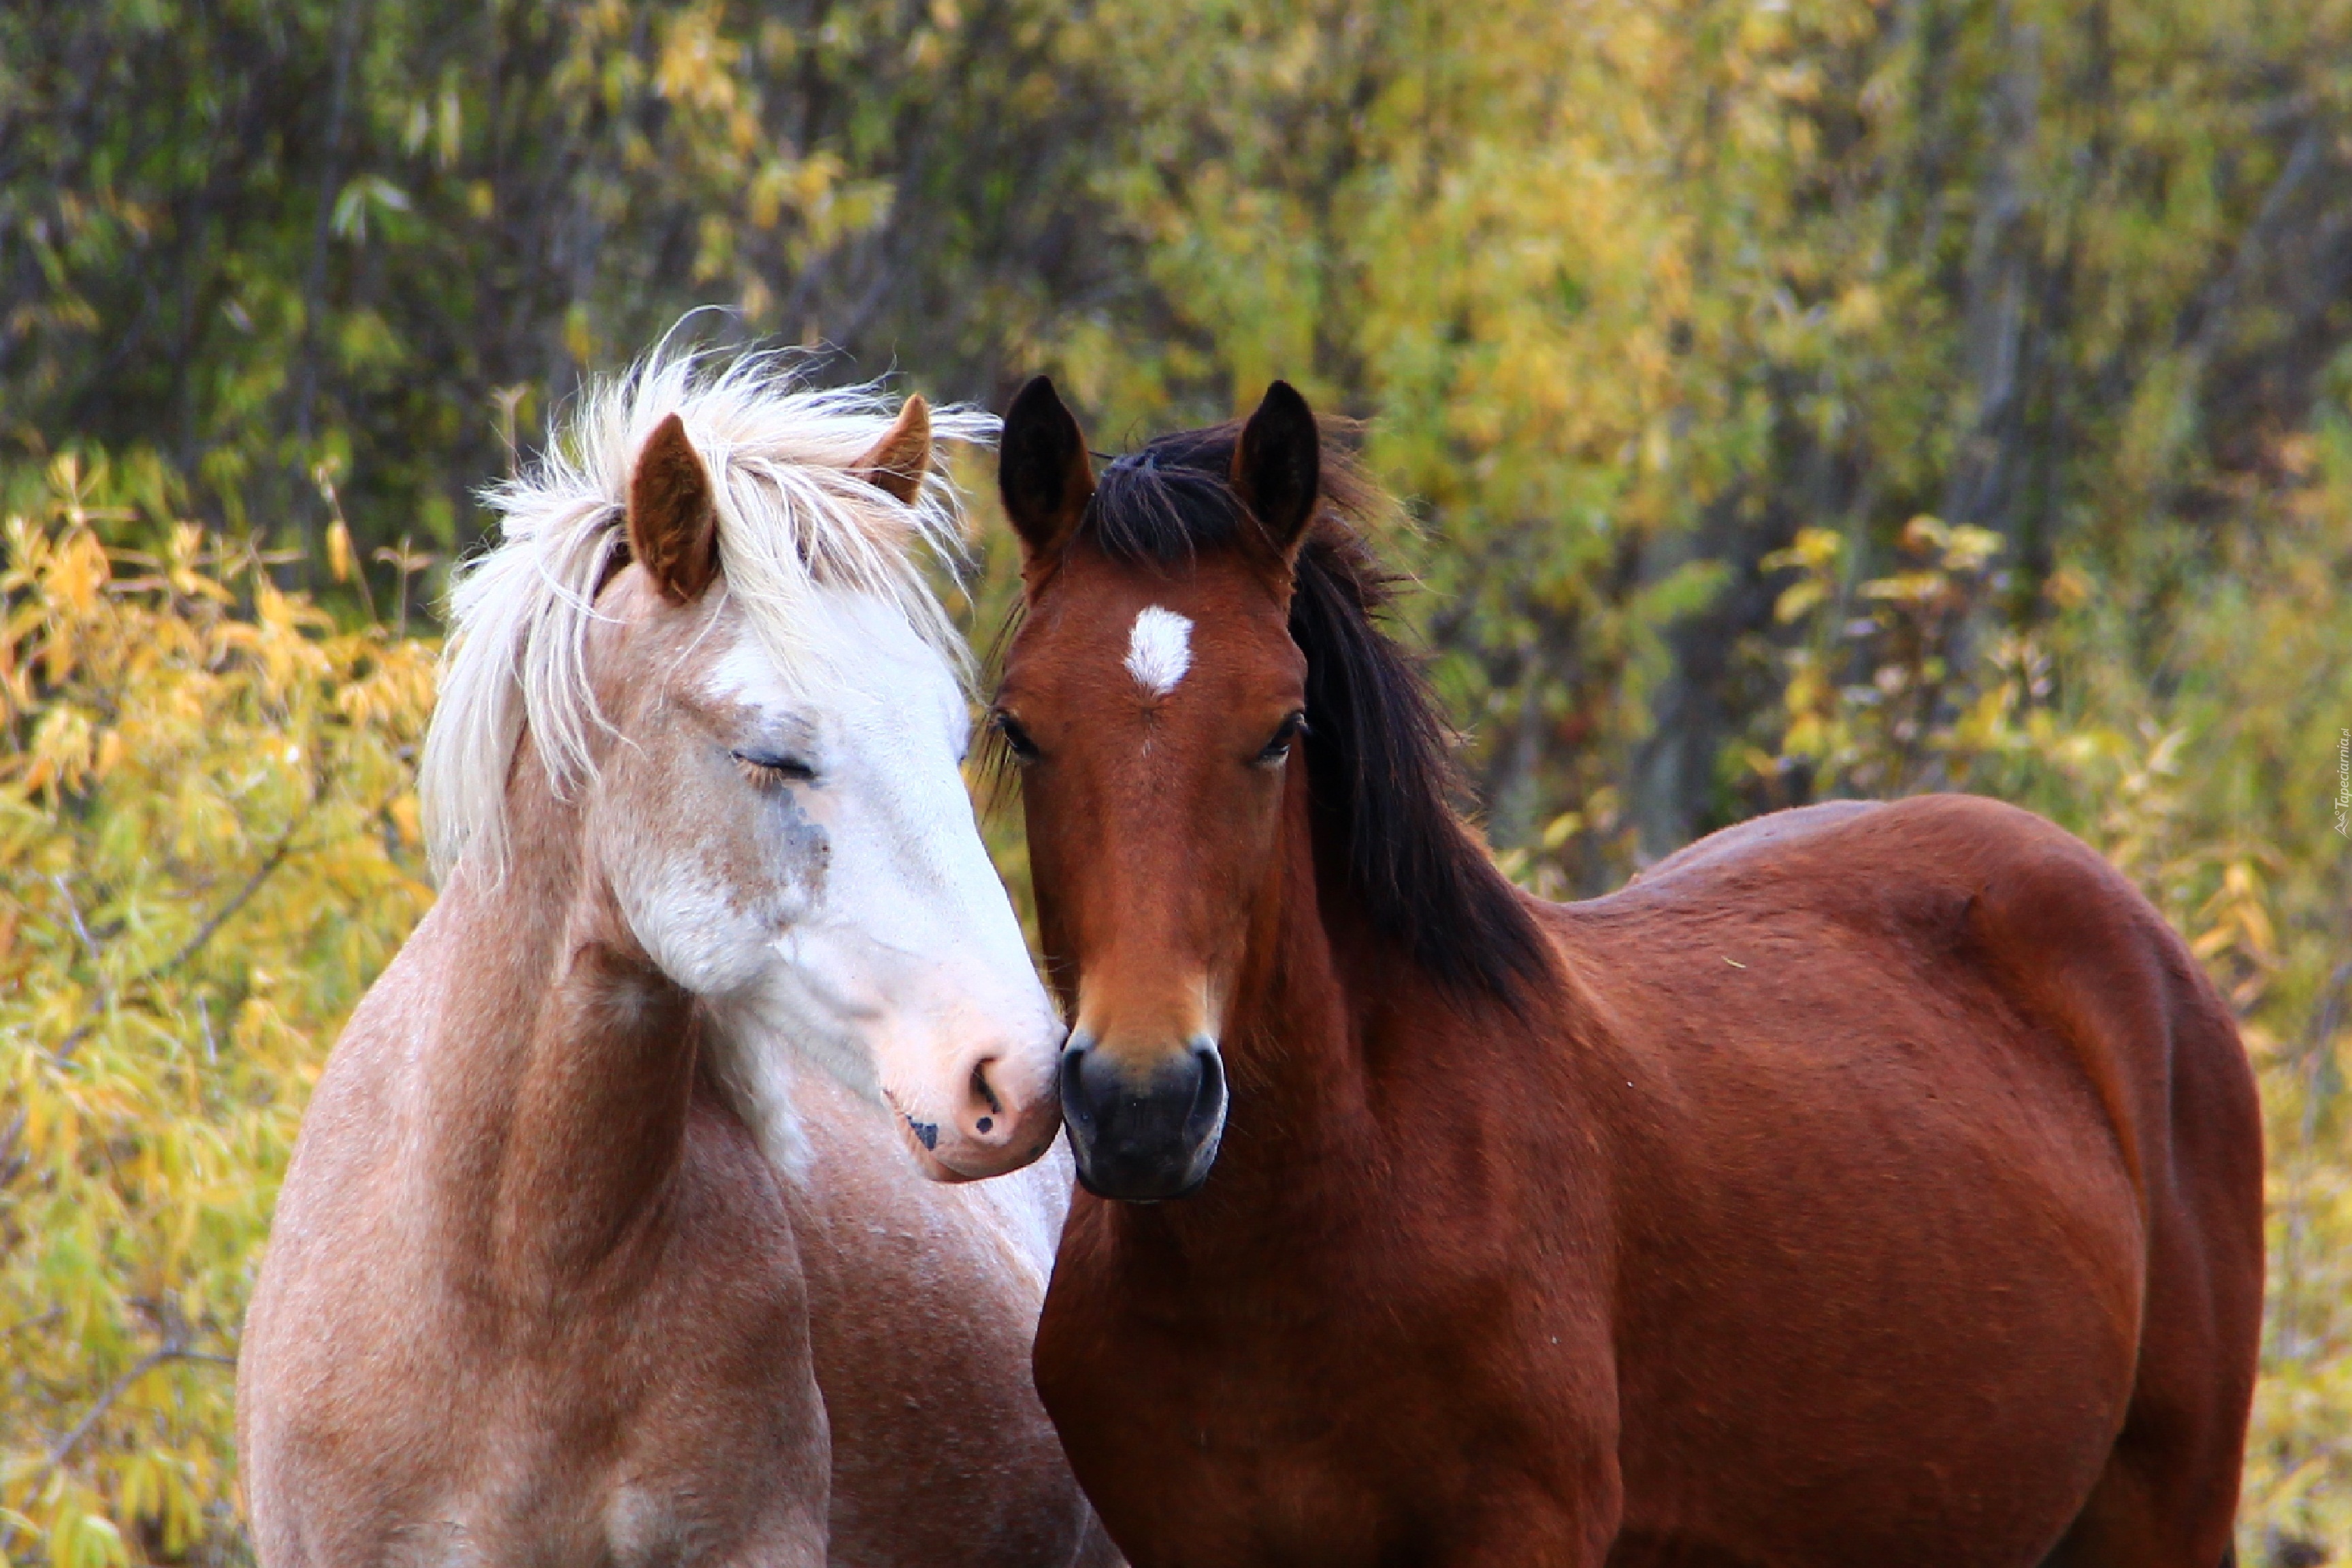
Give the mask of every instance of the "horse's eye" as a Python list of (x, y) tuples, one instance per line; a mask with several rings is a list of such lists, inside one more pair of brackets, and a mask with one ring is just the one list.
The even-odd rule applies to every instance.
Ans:
[(1024, 763), (1035, 761), (1039, 753), (1036, 744), (1015, 718), (1001, 708), (991, 712), (991, 722), (1003, 738), (1016, 761)]
[(813, 783), (816, 775), (814, 766), (805, 761), (789, 755), (755, 750), (736, 750), (730, 753), (751, 782), (761, 785), (775, 785), (792, 783)]
[(1276, 732), (1257, 756), (1256, 761), (1259, 765), (1269, 767), (1279, 765), (1286, 760), (1296, 740), (1307, 728), (1304, 713), (1294, 711), (1285, 717)]

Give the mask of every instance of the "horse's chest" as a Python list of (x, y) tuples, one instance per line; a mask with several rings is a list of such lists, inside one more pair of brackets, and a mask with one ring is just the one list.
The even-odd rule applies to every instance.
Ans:
[(1081, 1479), (1112, 1531), (1141, 1568), (1256, 1563), (1364, 1565), (1418, 1559), (1432, 1521), (1466, 1517), (1482, 1489), (1473, 1460), (1492, 1393), (1484, 1377), (1448, 1375), (1476, 1359), (1457, 1341), (1412, 1336), (1340, 1308), (1324, 1318), (1275, 1321), (1213, 1310), (1197, 1319), (1125, 1320), (1056, 1333), (1051, 1310), (1039, 1344), (1038, 1380)]
[(1134, 1430), (1127, 1437), (1090, 1443), (1079, 1468), (1106, 1521), (1141, 1568), (1219, 1564), (1366, 1565), (1393, 1559), (1412, 1528), (1384, 1477), (1391, 1467), (1361, 1439), (1286, 1401), (1278, 1411), (1262, 1402), (1246, 1413), (1192, 1406), (1182, 1426), (1162, 1420)]

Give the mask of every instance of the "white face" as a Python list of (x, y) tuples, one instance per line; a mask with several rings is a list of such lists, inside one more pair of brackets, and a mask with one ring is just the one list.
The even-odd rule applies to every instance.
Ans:
[(720, 1069), (754, 1110), (789, 1105), (789, 1064), (762, 1044), (782, 1040), (861, 1093), (886, 1102), (926, 1172), (945, 1180), (992, 1175), (1025, 1163), (1047, 1147), (1059, 1123), (1055, 1073), (1064, 1031), (1037, 977), (1006, 895), (982, 845), (959, 768), (970, 736), (967, 707), (950, 669), (894, 607), (870, 595), (827, 589), (820, 596), (828, 625), (799, 628), (813, 646), (848, 650), (814, 690), (788, 687), (739, 609), (717, 593), (677, 655), (672, 689), (622, 731), (602, 779), (595, 811), (599, 845), (625, 918), (653, 960), (672, 980), (707, 1000), (721, 1026)]

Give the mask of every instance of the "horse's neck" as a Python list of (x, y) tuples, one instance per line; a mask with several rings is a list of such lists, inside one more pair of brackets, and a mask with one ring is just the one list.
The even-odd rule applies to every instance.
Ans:
[(1523, 1037), (1564, 1030), (1578, 1006), (1570, 995), (1538, 997), (1524, 1019), (1502, 1005), (1457, 996), (1369, 921), (1336, 865), (1318, 868), (1306, 825), (1295, 822), (1286, 835), (1278, 896), (1257, 921), (1229, 1020), (1233, 1039), (1226, 1064), (1233, 1096), (1228, 1131), (1208, 1184), (1198, 1196), (1150, 1212), (1198, 1215), (1202, 1231), (1215, 1231), (1244, 1253), (1270, 1245), (1300, 1220), (1311, 1234), (1346, 1234), (1345, 1215), (1386, 1226), (1396, 1209), (1391, 1184), (1407, 1178), (1430, 1149), (1462, 1150), (1497, 1134), (1496, 1108), (1530, 1096), (1548, 1104), (1567, 1090), (1554, 1069), (1569, 1053)]
[(1379, 1163), (1375, 1073), (1386, 1025), (1381, 944), (1349, 918), (1349, 900), (1319, 876), (1305, 824), (1299, 821), (1286, 836), (1277, 877), (1255, 916), (1227, 1021), (1226, 1068), (1232, 1094), (1228, 1130), (1207, 1190), (1219, 1195), (1202, 1210), (1235, 1209), (1261, 1213), (1296, 1202), (1310, 1203), (1326, 1184), (1349, 1185), (1360, 1165)]
[(478, 1249), (491, 1273), (518, 1290), (533, 1291), (577, 1280), (626, 1244), (678, 1162), (696, 1068), (698, 1026), (692, 1001), (656, 972), (630, 935), (609, 892), (582, 863), (573, 814), (553, 807), (516, 836), (509, 875), (496, 881), (460, 869), (436, 913), (429, 1016), (420, 1021), (415, 1085), (422, 1175), (444, 1238), (463, 1249)]

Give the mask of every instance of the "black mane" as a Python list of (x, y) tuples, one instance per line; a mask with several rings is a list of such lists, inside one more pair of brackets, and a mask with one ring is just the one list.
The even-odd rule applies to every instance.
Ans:
[[(1449, 987), (1519, 1001), (1519, 982), (1538, 980), (1550, 972), (1548, 946), (1524, 903), (1453, 808), (1463, 787), (1453, 759), (1450, 732), (1420, 666), (1382, 630), (1397, 580), (1382, 570), (1359, 531), (1394, 505), (1342, 451), (1326, 444), (1318, 510), (1297, 554), (1289, 629), (1307, 663), (1305, 750), (1321, 841), (1344, 854), (1347, 882), (1372, 925)], [(1239, 543), (1259, 526), (1228, 480), (1241, 426), (1236, 423), (1165, 436), (1105, 467), (1077, 532), (1116, 561), (1171, 567)]]

